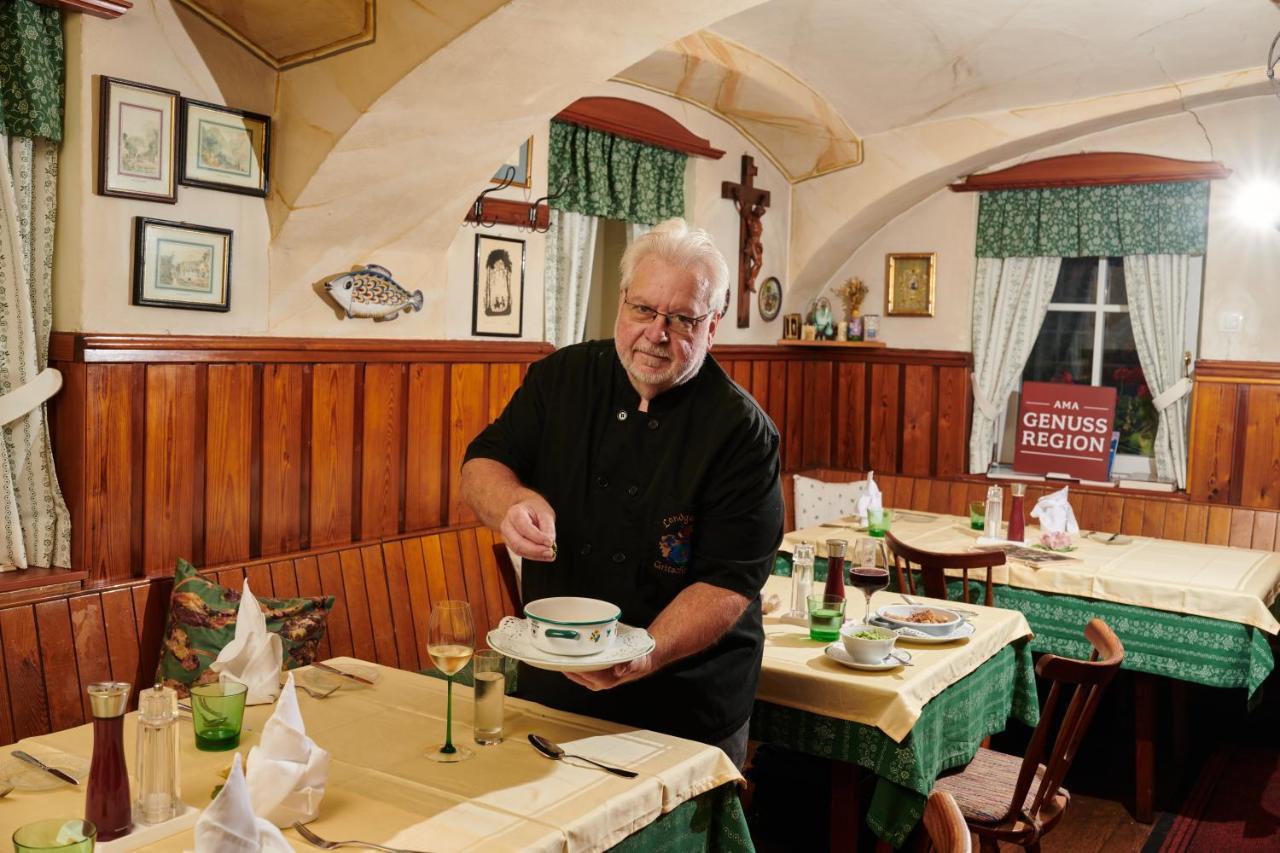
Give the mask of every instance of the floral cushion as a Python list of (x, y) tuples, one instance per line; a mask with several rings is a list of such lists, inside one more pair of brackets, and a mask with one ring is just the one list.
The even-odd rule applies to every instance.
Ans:
[[(191, 563), (178, 559), (167, 622), (157, 672), (157, 679), (176, 690), (181, 697), (187, 696), (191, 686), (217, 681), (218, 675), (208, 668), (225, 645), (233, 639), (241, 592), (224, 587), (198, 574)], [(311, 664), (316, 656), (318, 645), (325, 633), (328, 615), (334, 603), (333, 596), (282, 599), (259, 597), (258, 601), (266, 616), (268, 630), (281, 636), (283, 648), (282, 666), (290, 669)]]
[(794, 496), (796, 529), (802, 529), (854, 515), (857, 498), (865, 492), (867, 485), (866, 480), (847, 483), (831, 483), (794, 474)]

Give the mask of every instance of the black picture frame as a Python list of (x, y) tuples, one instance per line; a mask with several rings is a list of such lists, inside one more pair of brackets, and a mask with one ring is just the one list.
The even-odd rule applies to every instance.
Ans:
[[(523, 336), (523, 321), (526, 241), (518, 239), (477, 233), (475, 243), (475, 257), (473, 289), (472, 336), (518, 338)], [(505, 298), (501, 291), (501, 273), (496, 270), (503, 262), (499, 252), (505, 253), (508, 268)], [(513, 244), (519, 247), (519, 264), (514, 263), (509, 249), (500, 244)], [(487, 271), (492, 267), (497, 278), (491, 277)], [(518, 277), (518, 282), (511, 280)]]
[[(132, 286), (132, 304), (147, 307), (224, 312), (230, 311), (232, 275), (232, 250), (233, 230), (138, 216), (134, 218), (134, 248)], [(221, 298), (214, 302), (203, 302), (195, 300), (183, 300), (177, 297), (163, 298), (155, 295), (156, 286), (151, 286), (147, 254), (148, 234), (150, 229), (157, 229), (157, 240), (159, 240), (159, 229), (196, 234), (210, 235), (224, 241), (219, 276), (221, 280)], [(176, 295), (181, 293), (181, 288), (171, 288)]]
[[(97, 159), (97, 193), (103, 196), (125, 198), (171, 204), (176, 204), (179, 166), (178, 159), (178, 131), (181, 96), (178, 91), (128, 80), (102, 75), (99, 81), (98, 148)], [(135, 90), (144, 98), (148, 95), (168, 103), (169, 114), (167, 139), (163, 129), (164, 115), (161, 107), (161, 128), (156, 141), (157, 171), (163, 175), (166, 152), (168, 159), (168, 182), (157, 177), (157, 183), (167, 183), (167, 191), (151, 192), (140, 189), (128, 189), (121, 185), (131, 180), (141, 184), (145, 176), (128, 174), (111, 162), (111, 141), (122, 133), (123, 109), (119, 113), (112, 109), (112, 97), (115, 90)], [(155, 105), (134, 104), (142, 112), (155, 109)]]
[[(271, 131), (271, 117), (266, 115), (193, 99), (181, 98), (178, 128), (178, 146), (179, 182), (185, 186), (266, 198), (270, 187)], [(210, 177), (210, 168), (201, 172), (189, 162), (190, 148), (190, 130), (189, 125), (193, 111), (200, 111), (231, 116), (240, 121), (261, 126), (261, 146), (259, 152), (251, 145), (251, 153), (259, 153), (259, 179), (253, 186), (215, 180)]]

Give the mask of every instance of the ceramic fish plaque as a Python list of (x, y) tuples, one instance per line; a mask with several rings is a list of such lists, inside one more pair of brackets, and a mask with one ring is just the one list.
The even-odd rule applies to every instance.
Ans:
[(345, 311), (349, 318), (370, 318), (376, 321), (386, 321), (394, 319), (404, 312), (422, 310), (423, 296), (421, 289), (410, 293), (394, 280), (390, 271), (380, 266), (370, 264), (351, 272), (340, 275), (326, 282), (325, 287), (329, 294)]

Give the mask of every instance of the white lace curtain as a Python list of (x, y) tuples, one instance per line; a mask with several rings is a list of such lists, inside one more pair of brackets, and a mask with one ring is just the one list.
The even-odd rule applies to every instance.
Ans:
[(550, 225), (546, 238), (544, 280), (546, 284), (545, 337), (557, 348), (581, 342), (584, 338), (599, 217), (551, 208)]

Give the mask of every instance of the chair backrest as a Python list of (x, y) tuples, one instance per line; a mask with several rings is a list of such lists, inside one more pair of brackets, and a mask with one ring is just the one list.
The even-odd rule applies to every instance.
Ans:
[(946, 569), (962, 569), (962, 600), (970, 603), (969, 569), (985, 569), (985, 587), (983, 604), (990, 607), (994, 605), (993, 583), (991, 573), (993, 567), (1006, 564), (1005, 555), (1002, 551), (984, 551), (949, 553), (927, 551), (905, 544), (890, 532), (886, 534), (886, 542), (893, 557), (899, 591), (916, 594), (915, 564), (923, 579), (924, 595), (940, 599), (948, 599)]
[(830, 483), (794, 474), (794, 508), (796, 529), (802, 529), (854, 515), (858, 497), (865, 493), (867, 486), (866, 480), (845, 483)]
[(523, 606), (520, 588), (519, 571), (515, 564), (520, 558), (513, 555), (503, 541), (495, 541), (492, 547), (493, 554), (504, 586), (515, 606), (515, 613), (518, 615), (523, 613)]
[(972, 853), (972, 837), (962, 812), (951, 794), (940, 790), (936, 790), (928, 796), (924, 812), (923, 819), (932, 849), (941, 853)]
[[(1013, 796), (1009, 814), (1013, 815), (1021, 808), (1036, 777), (1037, 768), (1043, 763), (1046, 769), (1040, 778), (1034, 799), (1023, 815), (1024, 819), (1039, 827), (1042, 809), (1057, 795), (1100, 701), (1102, 693), (1118, 671), (1126, 655), (1121, 642), (1103, 620), (1094, 618), (1086, 626), (1083, 632), (1093, 648), (1088, 662), (1045, 654), (1036, 665), (1037, 675), (1053, 682), (1041, 711), (1040, 719), (1025, 753)], [(1057, 704), (1063, 691), (1071, 686), (1075, 686), (1052, 746), (1046, 751), (1049, 732), (1053, 726)]]

